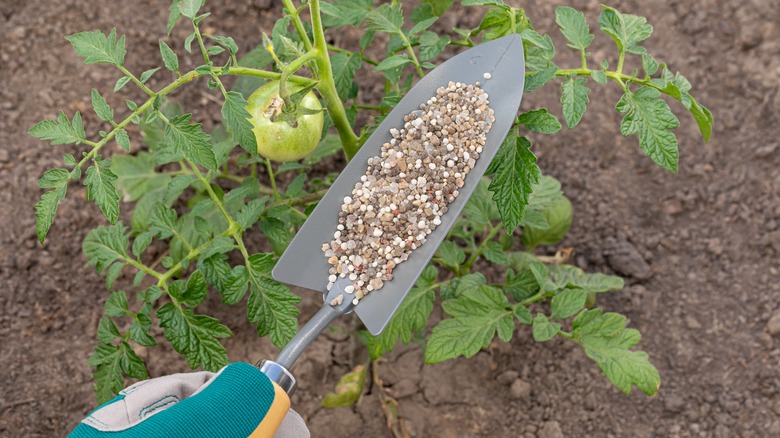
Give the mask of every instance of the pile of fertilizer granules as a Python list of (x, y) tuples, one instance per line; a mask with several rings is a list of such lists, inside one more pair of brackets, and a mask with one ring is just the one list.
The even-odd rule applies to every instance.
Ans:
[[(488, 103), (488, 96), (479, 84), (450, 83), (445, 87), (440, 87), (434, 96), (415, 111), (405, 116), (403, 129), (390, 129), (391, 141), (382, 146), (380, 155), (368, 159), (366, 172), (355, 185), (351, 195), (344, 198), (333, 239), (321, 247), (330, 265), (328, 283), (328, 291), (339, 277), (348, 277), (352, 282), (344, 291), (355, 304), (369, 292), (381, 289), (385, 282), (392, 280), (394, 268), (407, 260), (411, 252), (425, 243), (427, 237), (441, 222), (441, 217), (449, 211), (447, 206), (456, 199), (467, 175), (474, 167), (481, 153), (495, 115)], [(340, 305), (345, 298), (341, 293), (330, 304)]]

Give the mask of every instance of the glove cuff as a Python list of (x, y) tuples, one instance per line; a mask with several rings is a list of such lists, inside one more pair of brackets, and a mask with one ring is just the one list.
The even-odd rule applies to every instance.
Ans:
[[(275, 398), (283, 396), (289, 409), (289, 397), (277, 387), (258, 368), (246, 363), (233, 363), (224, 368), (215, 376), (210, 373), (196, 373), (167, 377), (182, 379), (184, 375), (195, 379), (195, 385), (174, 385), (162, 378), (141, 382), (128, 388), (117, 397), (94, 411), (70, 434), (68, 438), (124, 438), (159, 437), (182, 438), (208, 437), (243, 438), (252, 435), (269, 413)], [(156, 387), (153, 401), (146, 398), (139, 402), (139, 394), (150, 389), (147, 385), (169, 386), (169, 391), (158, 391)]]

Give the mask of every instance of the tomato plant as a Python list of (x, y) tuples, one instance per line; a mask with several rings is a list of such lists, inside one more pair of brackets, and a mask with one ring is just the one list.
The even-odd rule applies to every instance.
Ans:
[[(594, 57), (587, 51), (595, 37), (584, 14), (568, 7), (557, 7), (555, 22), (582, 62), (570, 67), (557, 66), (552, 38), (534, 28), (525, 10), (494, 0), (423, 0), (405, 14), (399, 1), (375, 5), (371, 0), (283, 1), (284, 13), (258, 46), (242, 53), (231, 37), (202, 33), (201, 23), (210, 19), (201, 0), (173, 0), (167, 32), (180, 25), (193, 29), (180, 48), (168, 38), (158, 42), (163, 66), (137, 74), (125, 68), (126, 40), (115, 31), (87, 31), (66, 37), (86, 64), (110, 64), (120, 73), (113, 93), (131, 83), (147, 94), (142, 102), (127, 101), (127, 109), (112, 109), (98, 90), (92, 89), (92, 105), (107, 130), (87, 135), (79, 112), (36, 123), (28, 133), (53, 144), (83, 144), (83, 156), (64, 155), (64, 166), (47, 171), (38, 182), (45, 191), (35, 209), (37, 234), (43, 244), (71, 181), (83, 181), (88, 200), (97, 204), (110, 224), (92, 229), (83, 242), (84, 255), (105, 277), (110, 292), (99, 324), (97, 349), (91, 359), (99, 400), (107, 400), (124, 386), (124, 377), (147, 378), (146, 365), (133, 349), (137, 345), (151, 347), (161, 341), (153, 327), (195, 368), (217, 370), (229, 360), (220, 340), (233, 334), (227, 326), (196, 310), (212, 290), (229, 306), (245, 302), (248, 321), (281, 348), (298, 329), (298, 296), (269, 276), (276, 259), (333, 180), (334, 174), (309, 172), (313, 165), (341, 151), (348, 159), (417, 79), (435, 67), (440, 54), (449, 46), (466, 47), (514, 33), (521, 34), (526, 53), (525, 92), (559, 83), (561, 112), (568, 130), (581, 124), (593, 88), (610, 85), (619, 88), (620, 134), (637, 137), (642, 152), (664, 169), (678, 172), (677, 120), (663, 96), (679, 101), (691, 114), (706, 142), (710, 136), (713, 117), (691, 94), (691, 83), (641, 46), (654, 30), (644, 18), (604, 6), (597, 27), (617, 45), (616, 65)], [(544, 107), (522, 112), (462, 216), (384, 333), (377, 337), (360, 333), (373, 359), (414, 338), (425, 337), (424, 354), (427, 363), (476, 354), (495, 338), (509, 342), (515, 331), (528, 325), (537, 342), (562, 337), (582, 346), (614, 385), (628, 394), (634, 386), (648, 394), (655, 394), (661, 381), (647, 354), (632, 348), (640, 341), (639, 331), (627, 327), (627, 317), (595, 307), (598, 294), (623, 288), (622, 278), (584, 271), (569, 264), (566, 250), (549, 257), (537, 248), (562, 242), (571, 223), (572, 207), (555, 178), (542, 175), (526, 133), (553, 134), (564, 128), (558, 118)], [(170, 93), (198, 79), (220, 96), (222, 123), (209, 132), (168, 98)], [(476, 28), (439, 33), (438, 18), (455, 7), (483, 17)], [(384, 82), (384, 96), (366, 105), (354, 77), (360, 69)], [(362, 35), (356, 48), (330, 45), (325, 34), (346, 27), (357, 28)], [(179, 55), (192, 52), (194, 44), (203, 64), (190, 71), (180, 72)], [(278, 94), (282, 111), (271, 111), (277, 120), (258, 121), (267, 97)], [(244, 242), (247, 233), (264, 235), (273, 252), (257, 252)], [(437, 304), (450, 316), (428, 331), (428, 317)], [(171, 82), (155, 91), (146, 84), (150, 77), (165, 73)], [(120, 200), (133, 206), (129, 225), (119, 221)], [(133, 284), (116, 285), (121, 272), (136, 272)], [(358, 111), (374, 116), (364, 127), (355, 124)], [(627, 71), (624, 62), (634, 56), (641, 68)], [(278, 175), (292, 173), (284, 187), (277, 183)], [(230, 253), (242, 261), (231, 265)], [(229, 88), (226, 78), (239, 77)], [(321, 112), (313, 89), (326, 110)]]

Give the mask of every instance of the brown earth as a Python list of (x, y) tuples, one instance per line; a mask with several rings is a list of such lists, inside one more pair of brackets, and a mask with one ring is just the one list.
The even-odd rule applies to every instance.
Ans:
[[(611, 6), (648, 16), (656, 31), (647, 48), (690, 79), (699, 100), (713, 109), (717, 123), (712, 142), (704, 145), (690, 116), (673, 105), (684, 125), (677, 131), (682, 154), (678, 176), (655, 168), (631, 140), (617, 134), (620, 117), (613, 108), (618, 96), (614, 89), (594, 89), (586, 116), (578, 129), (533, 140), (543, 171), (560, 179), (575, 208), (574, 226), (563, 245), (574, 247), (576, 264), (591, 271), (616, 272), (628, 278), (626, 290), (602, 298), (604, 308), (625, 313), (644, 335), (643, 345), (664, 379), (659, 395), (652, 398), (636, 393), (626, 396), (614, 389), (578, 348), (561, 340), (537, 345), (522, 328), (510, 344), (500, 342), (473, 358), (422, 367), (422, 352), (415, 346), (400, 348), (379, 365), (385, 388), (399, 400), (399, 414), (411, 436), (644, 437), (757, 437), (780, 436), (780, 340), (771, 336), (768, 322), (774, 314), (774, 333), (780, 333), (780, 288), (779, 284), (780, 222), (780, 2), (773, 0), (665, 0), (656, 2), (616, 1)], [(97, 322), (107, 293), (102, 278), (86, 265), (79, 246), (88, 230), (105, 222), (96, 207), (85, 202), (82, 187), (72, 184), (44, 249), (35, 242), (33, 207), (41, 191), (35, 183), (45, 169), (57, 166), (63, 152), (77, 153), (76, 147), (51, 147), (24, 134), (37, 121), (54, 116), (59, 108), (85, 113), (88, 133), (99, 128), (88, 101), (91, 86), (108, 94), (119, 74), (107, 66), (83, 66), (62, 37), (79, 31), (115, 27), (128, 37), (128, 67), (136, 73), (159, 65), (157, 39), (165, 34), (166, 1), (6, 0), (0, 2), (0, 147), (0, 370), (0, 436), (64, 436), (95, 404), (87, 358), (94, 347)], [(307, 420), (314, 436), (392, 436), (385, 426), (377, 387), (372, 386), (355, 408), (320, 408), (321, 398), (360, 358), (358, 346), (346, 334), (354, 321), (344, 320), (311, 347), (294, 370), (302, 384), (292, 403)], [(270, 0), (227, 2), (207, 21), (218, 33), (232, 35), (243, 49), (258, 44), (261, 30), (268, 31), (279, 10)], [(253, 362), (276, 353), (268, 341), (257, 339), (240, 306), (226, 307), (211, 299), (203, 309), (225, 321), (237, 334), (226, 343), (232, 360)], [(538, 30), (553, 35), (559, 51), (557, 64), (565, 66), (577, 63), (554, 28), (553, 6), (567, 2), (537, 0), (524, 3)], [(205, 87), (192, 86), (175, 96), (209, 125), (218, 118), (218, 107)], [(186, 370), (185, 362), (166, 345), (143, 352), (154, 376)], [(556, 86), (527, 95), (524, 108), (547, 106), (560, 113)], [(592, 49), (596, 59), (613, 56), (613, 44), (600, 36)], [(599, 12), (598, 1), (571, 1), (595, 23)], [(306, 296), (300, 308), (305, 319), (317, 309), (317, 297)], [(464, 25), (475, 19), (451, 14), (443, 19), (442, 26)], [(180, 47), (186, 30), (178, 28), (171, 44)], [(127, 95), (112, 95), (110, 101), (118, 109)]]

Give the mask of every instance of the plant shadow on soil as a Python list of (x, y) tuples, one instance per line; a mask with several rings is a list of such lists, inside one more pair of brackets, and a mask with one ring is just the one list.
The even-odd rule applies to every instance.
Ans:
[[(422, 352), (415, 346), (399, 348), (379, 365), (384, 388), (399, 400), (399, 415), (409, 436), (520, 436), (553, 438), (563, 436), (682, 436), (751, 437), (780, 436), (780, 339), (769, 334), (768, 320), (780, 311), (778, 272), (780, 204), (780, 4), (775, 0), (665, 0), (652, 3), (625, 0), (610, 3), (625, 12), (646, 15), (656, 32), (647, 45), (651, 52), (690, 79), (700, 100), (715, 111), (716, 126), (711, 143), (703, 143), (690, 116), (676, 104), (672, 107), (684, 123), (677, 132), (682, 153), (678, 176), (657, 169), (639, 150), (634, 139), (617, 135), (620, 116), (614, 109), (617, 91), (594, 86), (588, 111), (579, 127), (552, 137), (532, 136), (542, 170), (560, 180), (576, 211), (572, 230), (562, 245), (575, 248), (574, 263), (587, 270), (622, 274), (628, 281), (624, 291), (603, 296), (600, 303), (605, 309), (625, 313), (644, 335), (642, 343), (664, 380), (659, 395), (651, 399), (636, 392), (627, 397), (613, 388), (579, 348), (559, 340), (537, 345), (523, 327), (510, 343), (497, 342), (473, 358), (422, 367)], [(56, 166), (63, 153), (78, 153), (75, 147), (51, 147), (24, 134), (36, 121), (53, 116), (58, 109), (83, 112), (89, 133), (99, 129), (88, 100), (91, 86), (108, 94), (119, 74), (107, 66), (82, 66), (62, 36), (81, 31), (115, 27), (127, 36), (129, 69), (139, 72), (159, 65), (157, 39), (164, 35), (168, 2), (10, 0), (0, 3), (0, 75), (4, 83), (0, 90), (0, 240), (0, 368), (3, 372), (0, 406), (0, 436), (64, 436), (95, 404), (87, 358), (94, 348), (96, 327), (107, 294), (102, 278), (86, 265), (79, 245), (88, 230), (105, 222), (95, 205), (86, 204), (82, 187), (72, 184), (44, 249), (35, 242), (33, 206), (40, 194), (36, 181), (45, 169)], [(294, 370), (302, 383), (292, 405), (306, 418), (314, 436), (388, 436), (377, 387), (372, 385), (357, 406), (332, 410), (320, 407), (321, 398), (361, 358), (359, 347), (346, 334), (355, 323), (345, 318), (309, 348)], [(260, 30), (269, 31), (279, 8), (266, 0), (228, 2), (205, 23), (217, 33), (232, 35), (244, 50), (258, 43)], [(240, 305), (228, 308), (213, 297), (203, 306), (237, 332), (226, 344), (231, 360), (253, 362), (276, 352), (267, 340), (258, 340)], [(554, 25), (554, 7), (565, 2), (536, 0), (523, 3), (538, 30), (552, 35), (559, 50), (558, 65), (576, 65), (577, 55), (569, 52)], [(219, 107), (200, 83), (174, 95), (209, 128), (219, 119)], [(140, 353), (148, 360), (152, 376), (187, 371), (185, 362), (166, 344)], [(547, 107), (560, 115), (559, 90), (551, 86), (526, 96), (523, 108)], [(439, 21), (440, 29), (473, 25), (474, 18), (456, 12)], [(366, 103), (379, 98), (378, 84), (367, 71), (360, 80)], [(572, 0), (594, 27), (599, 13), (598, 1)], [(614, 54), (612, 42), (600, 35), (592, 49), (596, 61)], [(303, 319), (315, 313), (318, 297), (307, 295), (301, 305)], [(355, 44), (355, 34), (332, 33), (338, 44)], [(180, 48), (187, 32), (181, 27), (175, 31), (170, 45)], [(127, 95), (111, 95), (110, 103), (118, 109)], [(249, 237), (250, 244), (258, 248), (258, 236)]]

